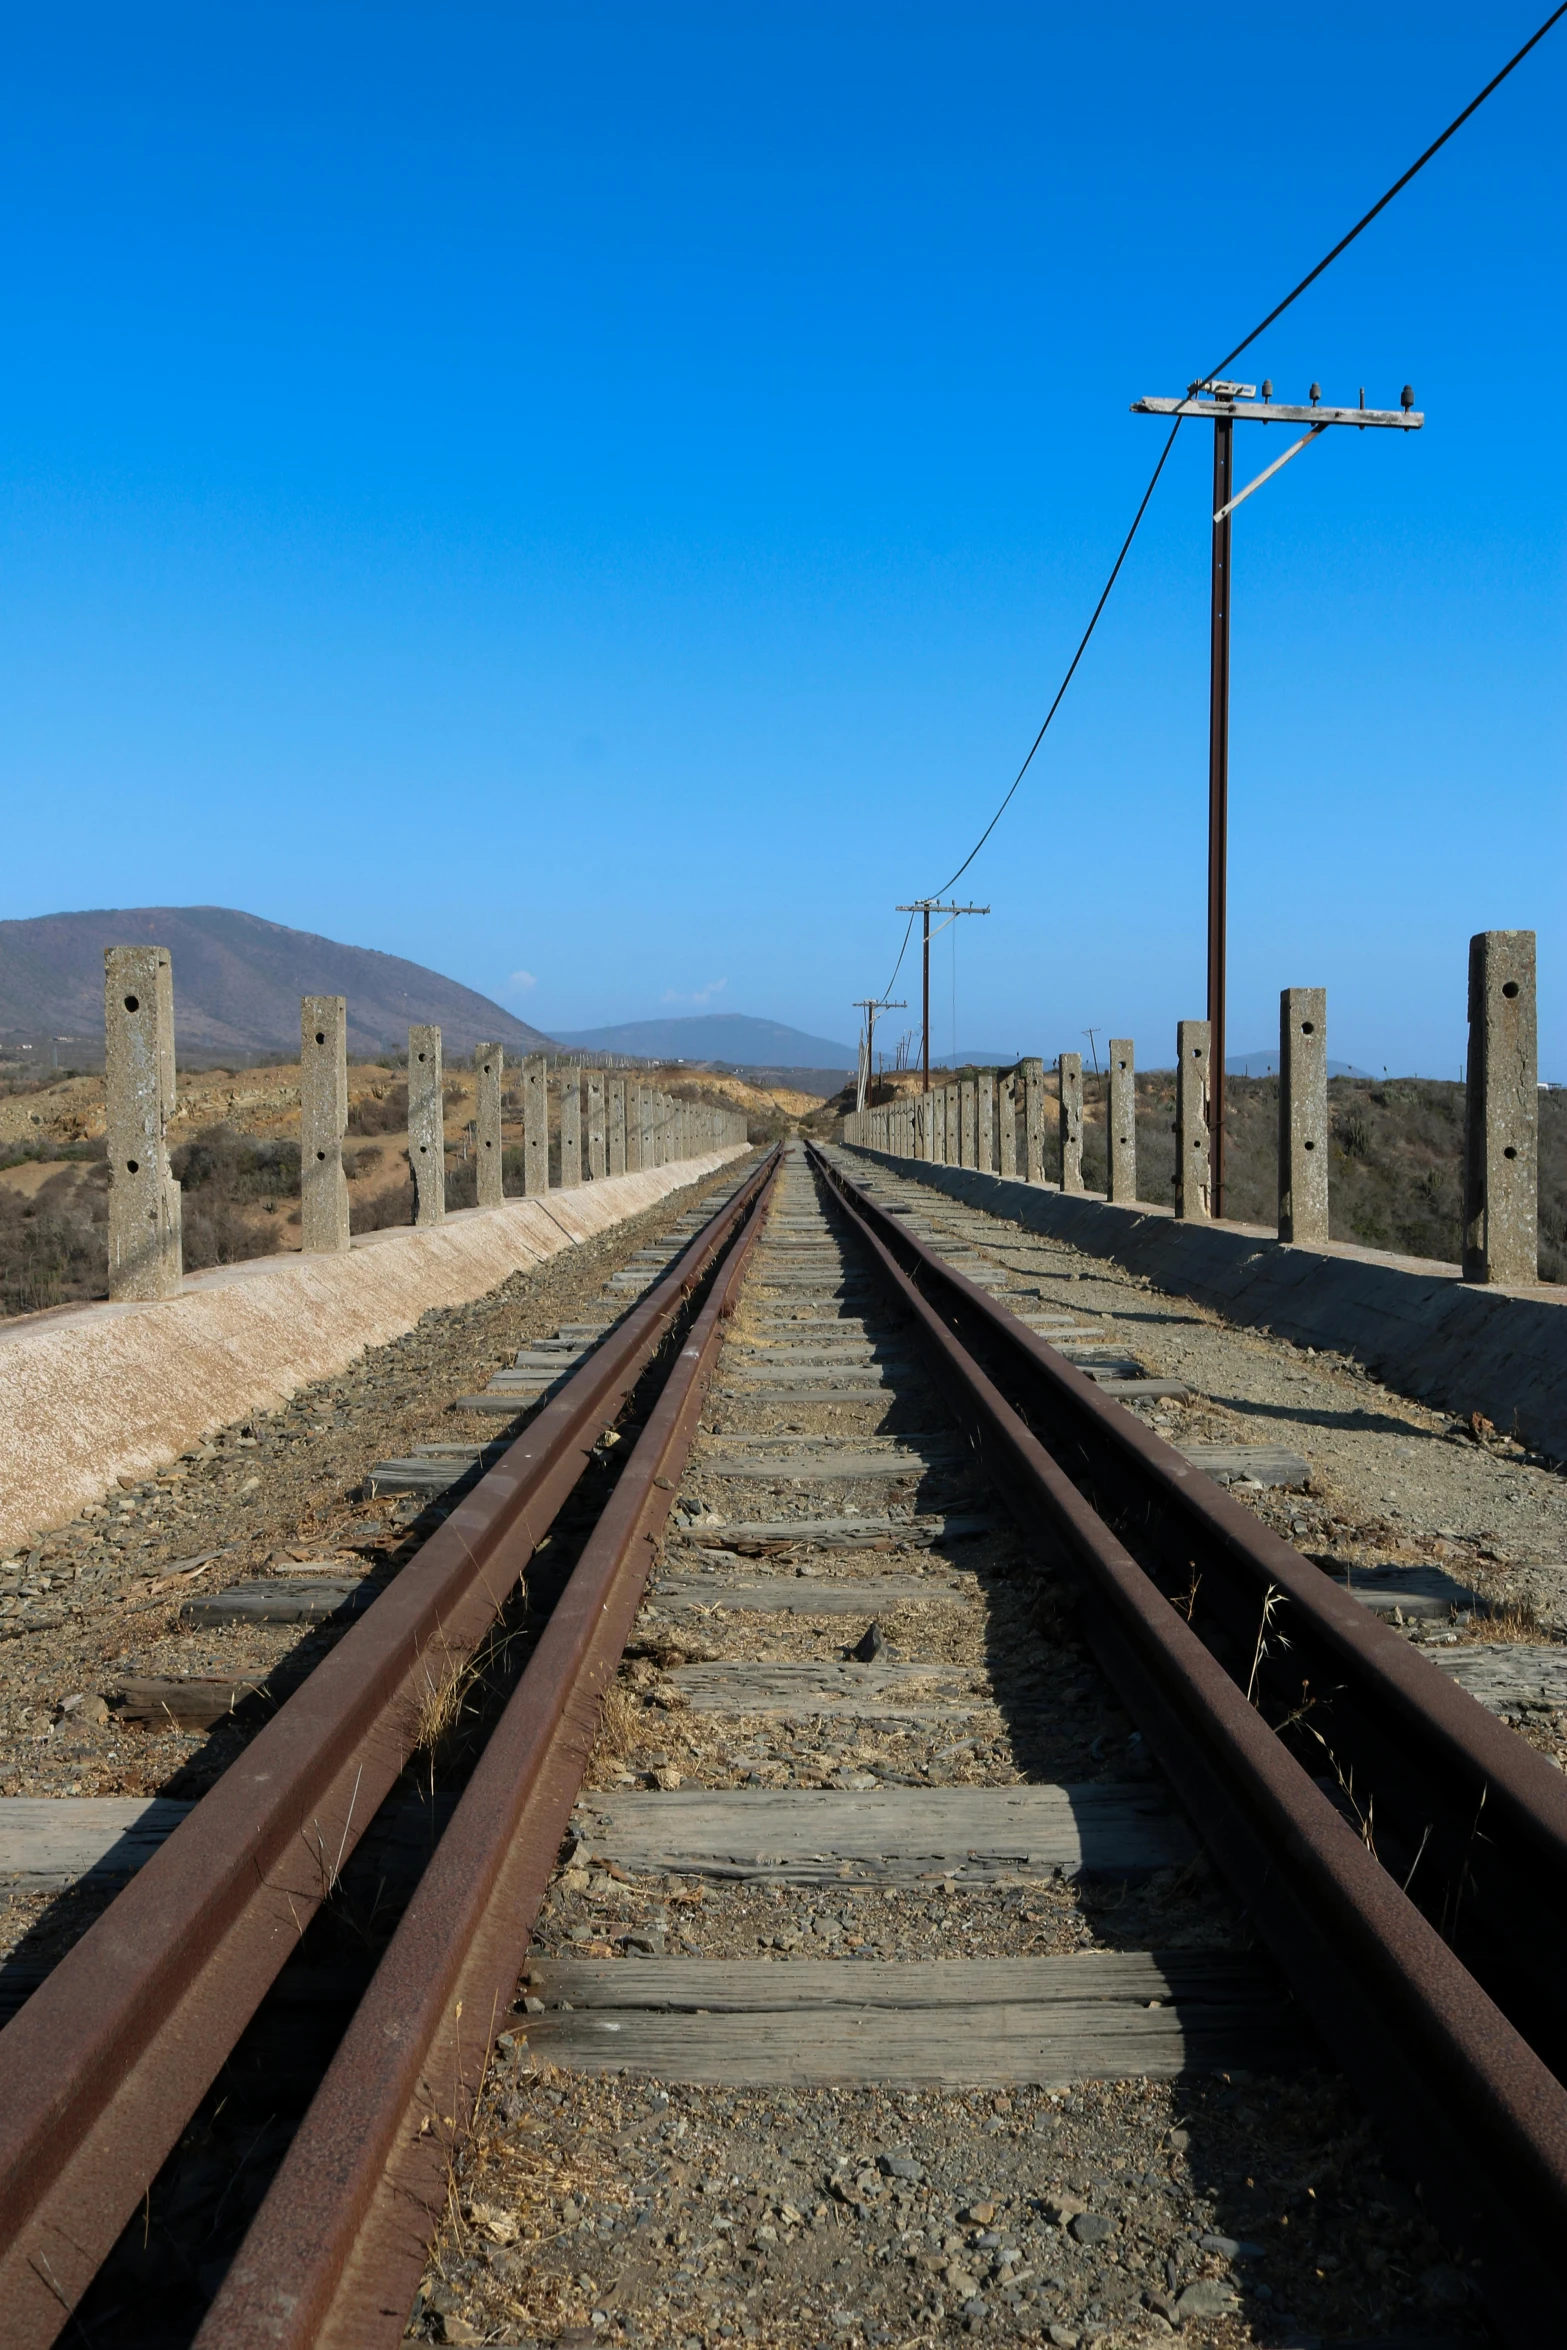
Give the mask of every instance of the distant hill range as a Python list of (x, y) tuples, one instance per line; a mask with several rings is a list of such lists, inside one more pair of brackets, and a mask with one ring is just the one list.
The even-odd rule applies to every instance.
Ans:
[(580, 1031), (559, 1031), (556, 1041), (571, 1050), (607, 1051), (650, 1060), (720, 1063), (739, 1069), (780, 1072), (845, 1072), (855, 1067), (855, 1048), (803, 1032), (781, 1023), (737, 1014), (718, 1014), (623, 1023)]
[(479, 1042), (498, 1043), (519, 1052), (543, 1049), (551, 1040), (480, 994), (412, 961), (295, 930), (244, 912), (216, 907), (107, 909), (0, 922), (0, 1043), (31, 1041), (40, 1062), (49, 1057), (52, 1039), (81, 1040), (102, 1054), (104, 950), (113, 945), (150, 943), (168, 947), (172, 956), (177, 1053), (196, 1060), (298, 1058), (301, 998), (305, 994), (343, 995), (347, 1002), (349, 1051), (360, 1058), (405, 1047), (410, 1024), (440, 1025), (446, 1053), (470, 1053)]

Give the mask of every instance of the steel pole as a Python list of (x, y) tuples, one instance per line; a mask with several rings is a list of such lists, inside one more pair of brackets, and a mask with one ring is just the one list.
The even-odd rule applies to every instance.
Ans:
[(930, 940), (930, 911), (928, 905), (923, 911), (923, 986), (922, 1009), (922, 1089), (927, 1095), (930, 1089), (930, 1055), (929, 1051), (930, 1003), (929, 956)]
[(1210, 1209), (1215, 1217), (1223, 1215), (1225, 1176), (1226, 945), (1232, 520), (1226, 509), (1233, 493), (1233, 419), (1215, 417), (1212, 514), (1224, 516), (1212, 526), (1209, 815), (1207, 937), (1207, 1016), (1210, 1027)]

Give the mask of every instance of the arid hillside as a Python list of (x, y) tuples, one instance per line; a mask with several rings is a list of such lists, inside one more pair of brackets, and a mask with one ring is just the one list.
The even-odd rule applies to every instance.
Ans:
[(36, 1057), (52, 1061), (54, 1040), (65, 1039), (76, 1064), (102, 1060), (104, 952), (109, 946), (156, 943), (172, 953), (177, 1041), (182, 1058), (238, 1059), (297, 1052), (301, 995), (342, 995), (347, 1003), (350, 1052), (403, 1051), (410, 1023), (441, 1025), (449, 1054), (497, 1041), (515, 1053), (540, 1049), (550, 1040), (477, 992), (406, 959), (300, 931), (222, 906), (86, 910), (0, 923), (0, 1034), (14, 1050), (25, 1037)]
[[(14, 1081), (0, 1093), (0, 1316), (105, 1296), (108, 1169), (105, 1155), (103, 1078), (87, 1073), (50, 1083)], [(269, 1067), (181, 1072), (170, 1162), (181, 1185), (185, 1267), (190, 1271), (300, 1247), (298, 1068), (287, 1062)], [(415, 1202), (407, 1154), (407, 1089), (403, 1068), (389, 1062), (350, 1064), (348, 1136), (344, 1154), (354, 1232), (412, 1223)], [(818, 1104), (813, 1096), (767, 1091), (738, 1078), (674, 1068), (636, 1072), (637, 1080), (680, 1098), (742, 1108), (753, 1142), (773, 1141)], [(476, 1204), (472, 1138), (476, 1079), (458, 1066), (446, 1073), (447, 1201), (454, 1208)], [(521, 1097), (510, 1089), (504, 1097), (504, 1172), (508, 1192), (522, 1191)], [(551, 1181), (558, 1181), (559, 1091), (562, 1072), (551, 1076)]]

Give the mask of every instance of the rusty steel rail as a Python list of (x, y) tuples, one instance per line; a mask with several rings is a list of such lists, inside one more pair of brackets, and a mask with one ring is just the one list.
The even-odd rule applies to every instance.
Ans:
[(1567, 2077), (1567, 2012), (1561, 1997), (1567, 1914), (1567, 1778), (1299, 1552), (1113, 1400), (1047, 1342), (918, 1241), (897, 1218), (851, 1183), (857, 1212), (885, 1239), (1089, 1500), (1237, 1678), (1252, 1687), (1299, 1757), (1352, 1793), (1354, 1811), (1385, 1863), (1556, 2072)]
[(358, 2008), (327, 2074), (196, 2338), (197, 2350), (368, 2350), (401, 2341), (432, 2237), (448, 2208), (452, 2157), (466, 2130), (496, 2035), (505, 2025), (532, 1931), (595, 1737), (600, 1704), (627, 1641), (694, 1436), (727, 1319), (768, 1204), (764, 1191), (695, 1320), (667, 1382)]
[[(1335, 1738), (1369, 1712), (1382, 1715), (1368, 1752), (1416, 1741), (1411, 1777), (1426, 1763), (1442, 1784), (1425, 1801), (1445, 1831), (1512, 1839), (1535, 1866), (1534, 1937), (1558, 1934), (1567, 1797), (1560, 1775), (1358, 1605), (979, 1288), (940, 1259), (819, 1151), (811, 1154), (917, 1337), (927, 1365), (1020, 1525), (1065, 1565), (1081, 1586), (1086, 1633), (1200, 1832), (1322, 2035), (1370, 2105), (1432, 2208), (1460, 2238), (1508, 2339), (1531, 2350), (1561, 2323), (1559, 2246), (1567, 2229), (1567, 2092), (1557, 2074), (1246, 1694), (1267, 1627), (1260, 1604), (1269, 1590), (1288, 1599), (1287, 1635), (1337, 1659), (1350, 1691), (1335, 1698)], [(1252, 1596), (1238, 1681), (1190, 1622), (1192, 1585), (1166, 1592), (1146, 1561), (1231, 1579)], [(1464, 1790), (1456, 1822), (1437, 1808), (1452, 1783)]]
[(597, 1348), (250, 1743), (245, 1751), (69, 1952), (0, 2035), (0, 2347), (39, 2350), (56, 2337), (391, 1788), (412, 1749), (421, 1701), (458, 1671), (484, 1640), (616, 1415), (772, 1179), (775, 1151), (702, 1230), (655, 1288)]

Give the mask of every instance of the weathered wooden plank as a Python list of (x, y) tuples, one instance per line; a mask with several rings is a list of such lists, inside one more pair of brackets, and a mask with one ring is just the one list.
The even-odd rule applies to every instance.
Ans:
[(821, 1577), (799, 1577), (791, 1572), (763, 1582), (725, 1582), (712, 1575), (670, 1575), (660, 1579), (652, 1595), (658, 1606), (679, 1610), (713, 1609), (737, 1613), (864, 1616), (931, 1599), (964, 1604), (975, 1594), (973, 1582), (951, 1583), (939, 1578), (858, 1577), (840, 1580)]
[(1061, 2001), (913, 2011), (879, 2009), (696, 2015), (648, 2011), (555, 2013), (528, 2017), (525, 2028), (530, 2059), (582, 2072), (628, 2072), (672, 2082), (740, 2087), (875, 2083), (980, 2088), (1032, 2085), (1059, 2088), (1084, 2080), (1170, 2079), (1233, 2068), (1273, 2072), (1301, 2062), (1300, 2039), (1274, 2002), (1212, 2015), (1199, 2008)]
[(885, 1401), (896, 1392), (891, 1383), (798, 1387), (760, 1390), (729, 1385), (718, 1388), (719, 1395), (727, 1399), (792, 1405), (838, 1403), (848, 1401)]
[[(19, 1890), (57, 1890), (87, 1877), (121, 1878), (134, 1874), (192, 1810), (193, 1802), (169, 1798), (71, 1797), (0, 1797), (0, 1882)], [(368, 1827), (359, 1851), (377, 1866), (399, 1867), (422, 1861), (449, 1820), (456, 1798), (440, 1795), (433, 1805), (408, 1800), (386, 1807)]]
[(1107, 1377), (1093, 1369), (1087, 1374), (1096, 1380), (1102, 1392), (1117, 1398), (1138, 1398), (1146, 1400), (1186, 1400), (1192, 1392), (1180, 1381), (1154, 1378), (1132, 1377), (1127, 1378)]
[(268, 1699), (269, 1693), (265, 1679), (206, 1676), (183, 1677), (126, 1677), (106, 1692), (107, 1701), (119, 1719), (185, 1728), (209, 1727), (249, 1705)]
[(963, 1669), (919, 1664), (867, 1664), (811, 1661), (743, 1665), (726, 1662), (681, 1666), (664, 1676), (693, 1712), (809, 1718), (817, 1715), (926, 1721), (966, 1718), (989, 1702), (987, 1694), (971, 1692), (969, 1673)]
[(0, 1799), (0, 1880), (14, 1887), (35, 1890), (54, 1889), (88, 1876), (123, 1877), (135, 1873), (193, 1808), (193, 1803), (168, 1798), (112, 1797), (42, 1798), (12, 1797)]
[(550, 2007), (565, 2002), (573, 2008), (746, 2014), (880, 2008), (909, 2011), (1065, 2001), (1072, 2004), (1199, 2000), (1211, 2005), (1252, 2004), (1269, 1997), (1285, 2002), (1274, 1970), (1255, 1957), (1224, 1952), (1093, 1951), (1058, 1955), (941, 1960), (628, 1958), (607, 1960), (532, 1954), (526, 1970), (527, 1991)]
[(926, 1475), (935, 1467), (952, 1467), (957, 1457), (955, 1447), (939, 1455), (932, 1450), (898, 1449), (875, 1454), (859, 1451), (760, 1454), (723, 1453), (698, 1459), (690, 1473), (717, 1479), (766, 1479), (772, 1481), (821, 1482), (895, 1480)]
[(752, 1522), (706, 1517), (679, 1530), (688, 1544), (733, 1547), (746, 1545), (852, 1547), (893, 1542), (901, 1546), (926, 1547), (935, 1542), (970, 1538), (996, 1531), (997, 1520), (985, 1515), (931, 1512), (915, 1518), (900, 1518), (878, 1513)]
[(1248, 1446), (1211, 1443), (1195, 1443), (1178, 1448), (1189, 1462), (1222, 1483), (1249, 1480), (1265, 1485), (1301, 1490), (1310, 1484), (1311, 1465), (1299, 1456), (1275, 1445)]
[(1426, 1651), (1427, 1655), (1488, 1709), (1502, 1715), (1553, 1714), (1567, 1710), (1567, 1648), (1541, 1643), (1476, 1642)]
[(317, 1577), (307, 1582), (278, 1579), (258, 1579), (232, 1586), (227, 1590), (186, 1601), (179, 1610), (179, 1623), (190, 1628), (206, 1628), (234, 1622), (301, 1623), (319, 1622), (360, 1612), (383, 1586), (378, 1582), (371, 1587), (363, 1578)]
[(986, 1883), (1003, 1874), (1132, 1877), (1188, 1860), (1194, 1849), (1189, 1832), (1158, 1788), (1094, 1783), (994, 1788), (880, 1788), (859, 1793), (758, 1789), (596, 1793), (581, 1798), (576, 1816), (579, 1833), (594, 1854), (638, 1871), (771, 1881), (912, 1883), (928, 1879)]
[(1485, 1603), (1472, 1589), (1436, 1565), (1360, 1568), (1334, 1578), (1347, 1592), (1369, 1610), (1386, 1617), (1401, 1616), (1406, 1620), (1448, 1620), (1453, 1612), (1483, 1610)]

